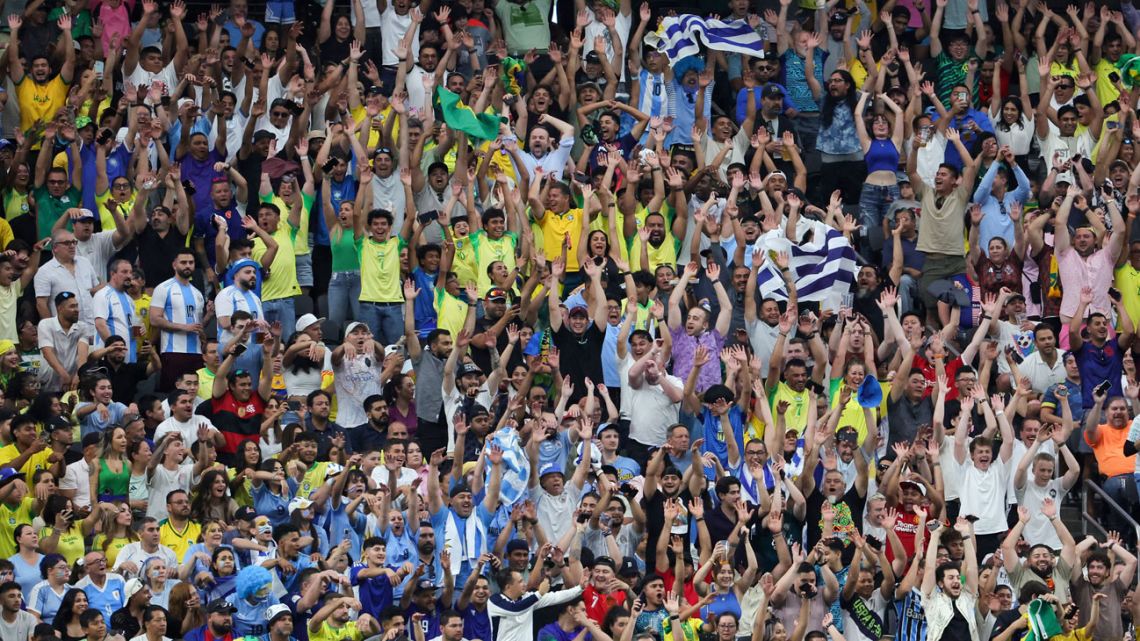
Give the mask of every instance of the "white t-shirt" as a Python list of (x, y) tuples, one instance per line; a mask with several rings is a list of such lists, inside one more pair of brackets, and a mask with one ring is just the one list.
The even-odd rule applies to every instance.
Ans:
[(167, 469), (161, 463), (155, 468), (150, 481), (150, 499), (148, 503), (147, 516), (160, 520), (167, 518), (166, 497), (169, 492), (179, 489), (189, 492), (193, 479), (193, 463), (184, 463), (172, 471)]
[[(844, 630), (844, 635), (847, 641), (879, 641), (878, 637), (871, 637), (863, 634), (850, 612), (847, 608), (843, 608)], [(884, 631), (886, 631), (886, 611), (887, 601), (882, 597), (881, 589), (876, 588), (869, 599), (863, 599), (857, 595), (853, 596), (853, 600), (862, 600), (869, 610), (877, 614), (884, 625)], [(849, 580), (854, 580), (858, 577), (849, 577)]]
[[(627, 358), (619, 364), (619, 373), (622, 383), (622, 394), (621, 401), (623, 409), (628, 409), (630, 420), (630, 438), (644, 445), (659, 447), (665, 443), (669, 426), (677, 422), (680, 403), (674, 403), (668, 398), (660, 384), (651, 386), (643, 379), (640, 389), (629, 386), (629, 370), (634, 362), (631, 354), (627, 354)], [(673, 385), (683, 388), (685, 382), (672, 375), (662, 374)]]
[[(393, 3), (389, 2), (385, 10), (380, 17), (380, 23), (383, 46), (382, 53), (382, 66), (392, 66), (398, 64), (398, 59), (395, 52), (397, 44), (401, 41), (412, 24), (411, 13), (410, 11), (401, 16), (396, 13)], [(417, 27), (417, 33), (412, 39), (412, 51), (408, 54), (414, 59), (418, 59), (419, 51), (419, 36)]]
[(90, 468), (85, 459), (80, 459), (66, 467), (65, 473), (58, 486), (60, 490), (75, 490), (75, 495), (71, 502), (77, 507), (86, 507), (91, 505), (90, 488)]
[(982, 535), (1004, 532), (1008, 529), (1006, 518), (1006, 504), (1004, 500), (1009, 474), (1007, 465), (1001, 461), (1000, 456), (995, 449), (994, 458), (986, 471), (979, 470), (968, 457), (961, 467), (962, 474), (961, 478), (960, 515), (973, 515), (979, 518), (974, 524), (975, 534)]
[[(602, 36), (606, 43), (606, 56), (612, 60), (614, 56), (614, 49), (613, 44), (610, 40), (608, 28), (598, 20), (592, 10), (588, 8), (585, 10), (591, 21), (585, 28), (583, 49), (582, 56), (584, 61), (587, 54), (594, 51), (593, 46), (595, 36)], [(626, 49), (632, 22), (632, 15), (623, 15), (620, 11), (616, 11), (615, 28), (619, 37), (622, 50)]]
[(97, 276), (101, 280), (106, 280), (108, 263), (116, 250), (113, 240), (114, 230), (106, 230), (94, 234), (86, 241), (79, 242), (76, 255), (86, 257), (93, 267)]
[(211, 433), (217, 433), (217, 429), (207, 417), (192, 415), (188, 421), (183, 422), (172, 416), (165, 420), (156, 427), (154, 438), (156, 443), (169, 432), (176, 432), (181, 434), (183, 443), (187, 448), (192, 448), (198, 439), (198, 429), (200, 425), (205, 425)]
[(1041, 508), (1045, 499), (1050, 498), (1056, 503), (1059, 512), (1061, 502), (1066, 493), (1061, 478), (1053, 479), (1043, 487), (1038, 486), (1031, 477), (1028, 477), (1023, 487), (1018, 494), (1019, 504), (1027, 508), (1031, 516), (1023, 531), (1024, 540), (1031, 546), (1043, 543), (1053, 549), (1060, 549), (1062, 544), (1050, 520), (1042, 514)]
[(178, 84), (178, 80), (174, 66), (173, 60), (157, 73), (152, 73), (145, 70), (140, 62), (136, 66), (135, 70), (128, 76), (127, 81), (137, 87), (149, 87), (155, 79), (164, 82), (169, 91), (173, 91)]
[(539, 485), (530, 489), (530, 498), (535, 503), (538, 520), (550, 540), (559, 540), (576, 525), (570, 517), (577, 506), (583, 492), (583, 488), (574, 486), (567, 477), (561, 495), (555, 496), (548, 493)]
[(368, 396), (382, 393), (381, 382), (382, 363), (373, 352), (343, 359), (339, 367), (334, 368), (335, 389), (338, 398), (337, 421), (341, 426), (354, 426), (363, 424), (368, 418), (363, 409), (363, 402)]

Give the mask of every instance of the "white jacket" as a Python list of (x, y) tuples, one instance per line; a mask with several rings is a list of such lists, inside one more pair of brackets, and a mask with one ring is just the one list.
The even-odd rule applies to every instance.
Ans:
[(544, 595), (533, 592), (526, 593), (517, 600), (512, 600), (501, 594), (492, 595), (488, 602), (488, 611), (495, 634), (496, 641), (531, 641), (534, 637), (532, 620), (534, 610), (567, 602), (582, 594), (582, 588), (579, 586), (568, 589), (550, 592)]

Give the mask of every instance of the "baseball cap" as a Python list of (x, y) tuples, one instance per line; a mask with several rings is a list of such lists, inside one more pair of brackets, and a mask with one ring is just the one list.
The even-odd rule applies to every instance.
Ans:
[(905, 486), (909, 486), (915, 489), (920, 492), (924, 496), (926, 496), (926, 490), (925, 486), (914, 481), (908, 480), (904, 480), (899, 483), (900, 487)]
[(258, 142), (262, 140), (266, 140), (275, 139), (276, 135), (266, 130), (262, 129), (255, 132), (253, 136), (253, 141)]
[(81, 447), (85, 449), (90, 446), (98, 446), (101, 440), (101, 433), (97, 432), (92, 432), (82, 437), (81, 442)]
[(311, 313), (307, 313), (298, 318), (295, 324), (295, 331), (300, 332), (305, 330), (316, 323), (320, 323), (326, 320), (324, 317), (319, 318)]
[(783, 98), (784, 94), (781, 88), (777, 85), (769, 83), (765, 86), (761, 93), (761, 97), (766, 98)]
[[(55, 416), (48, 421), (48, 426), (51, 430), (60, 429), (64, 429), (69, 430), (74, 429), (72, 425), (64, 416)], [(96, 436), (100, 436), (97, 433)]]
[(252, 508), (248, 506), (244, 506), (235, 511), (234, 517), (238, 520), (248, 521), (251, 522), (255, 520), (257, 516), (257, 512)]
[(361, 328), (368, 329), (367, 325), (359, 321), (355, 321), (348, 324), (345, 330), (345, 335), (346, 337), (354, 332), (356, 329)]
[(437, 589), (433, 582), (427, 579), (422, 579), (416, 583), (414, 592), (418, 592), (429, 591), (433, 592)]
[(234, 606), (224, 599), (215, 599), (210, 601), (206, 609), (207, 614), (232, 614), (237, 611)]
[(123, 591), (124, 591), (125, 600), (128, 601), (137, 593), (146, 587), (140, 579), (136, 578), (132, 578), (125, 583)]
[(464, 483), (460, 483), (451, 489), (449, 493), (449, 497), (452, 498), (456, 497), (459, 493), (473, 493), (469, 486)]
[(477, 403), (473, 403), (470, 407), (467, 408), (465, 416), (468, 422), (477, 417), (486, 416), (490, 415), (489, 410), (481, 404)]
[(511, 539), (506, 546), (506, 553), (509, 554), (516, 551), (529, 551), (529, 546), (526, 541), (519, 539)]
[(89, 209), (85, 208), (80, 208), (80, 215), (74, 220), (81, 221), (94, 221), (96, 217), (93, 211)]
[(540, 471), (540, 478), (545, 475), (555, 473), (564, 475), (564, 471), (557, 463), (551, 462), (543, 466)]
[(288, 506), (290, 512), (307, 509), (312, 505), (312, 501), (303, 497), (294, 497), (290, 502)]
[(600, 64), (601, 62), (600, 56), (594, 51), (589, 51), (585, 56), (585, 60), (586, 64)]
[(266, 619), (270, 625), (283, 616), (291, 616), (291, 612), (286, 605), (278, 603), (268, 608), (265, 613)]
[(9, 149), (14, 149), (16, 146), (11, 140), (5, 139), (0, 139), (0, 150)]
[(576, 305), (569, 310), (569, 316), (573, 317), (577, 315), (582, 316), (589, 317), (589, 313), (587, 308), (582, 305)]
[(497, 302), (507, 302), (507, 292), (501, 288), (495, 287), (488, 290), (485, 297), (488, 301)]
[(468, 375), (473, 375), (477, 376), (482, 374), (482, 371), (479, 367), (472, 363), (464, 363), (460, 368), (458, 375), (461, 378)]
[(641, 575), (633, 559), (625, 558), (622, 563), (620, 570), (617, 572), (618, 576), (627, 577), (633, 577)]

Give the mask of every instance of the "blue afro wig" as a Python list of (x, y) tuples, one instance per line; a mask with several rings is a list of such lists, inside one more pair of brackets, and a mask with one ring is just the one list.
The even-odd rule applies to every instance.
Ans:
[(259, 591), (271, 583), (272, 579), (271, 573), (266, 569), (258, 565), (252, 565), (244, 568), (239, 571), (235, 579), (236, 587), (236, 592), (239, 598), (245, 599), (255, 595)]
[(675, 77), (679, 80), (683, 79), (686, 73), (692, 71), (699, 74), (705, 69), (705, 64), (703, 60), (696, 56), (688, 56), (677, 61), (673, 66)]

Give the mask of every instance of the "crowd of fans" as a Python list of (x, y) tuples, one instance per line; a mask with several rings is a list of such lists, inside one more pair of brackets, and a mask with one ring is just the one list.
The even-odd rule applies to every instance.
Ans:
[[(2, 5), (0, 186), (0, 641), (431, 641), (984, 641), (1120, 641), (1133, 638), (1137, 494), (1140, 388), (1132, 347), (1140, 312), (1139, 12), (1128, 3), (1067, 5), (1037, 0), (743, 0), (678, 10), (627, 0), (279, 0), (188, 8), (182, 0), (31, 0)], [(1061, 509), (1095, 516), (1086, 537), (1067, 526)]]

